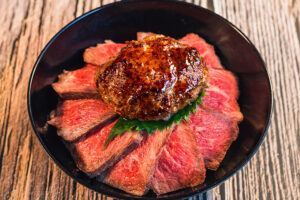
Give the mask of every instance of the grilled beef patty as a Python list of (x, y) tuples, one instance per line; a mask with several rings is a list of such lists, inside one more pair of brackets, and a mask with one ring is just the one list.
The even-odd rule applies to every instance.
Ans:
[(95, 77), (98, 90), (104, 102), (108, 104), (120, 115), (129, 119), (137, 119), (145, 121), (152, 120), (168, 119), (170, 115), (176, 112), (192, 102), (197, 98), (200, 92), (206, 84), (208, 77), (208, 72), (203, 59), (195, 48), (180, 43), (176, 40), (172, 38), (153, 34), (140, 41), (132, 41), (127, 43), (127, 46), (122, 49), (120, 53), (116, 55), (100, 67)]

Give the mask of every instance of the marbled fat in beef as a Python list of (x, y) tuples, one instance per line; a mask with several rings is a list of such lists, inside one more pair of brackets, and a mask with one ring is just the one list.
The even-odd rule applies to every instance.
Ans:
[(108, 174), (103, 178), (101, 176), (100, 180), (112, 186), (132, 194), (138, 195), (142, 195), (148, 191), (151, 178), (158, 160), (165, 144), (169, 136), (172, 132), (174, 128), (168, 129), (170, 130), (156, 131), (152, 135), (144, 134), (144, 138), (140, 144), (129, 154), (126, 156), (110, 169)]
[(84, 67), (77, 70), (71, 71), (65, 71), (61, 74), (58, 77), (58, 82), (53, 83), (52, 86), (53, 88), (60, 97), (64, 99), (70, 99), (91, 98), (98, 98), (100, 97), (97, 91), (95, 81), (94, 79), (95, 73), (99, 67), (92, 65), (89, 64)]
[(170, 136), (165, 146), (161, 156), (155, 169), (150, 185), (151, 189), (158, 195), (170, 192), (187, 187), (190, 187), (198, 185), (204, 182), (206, 173), (204, 161), (200, 148), (197, 142), (194, 134), (192, 129), (185, 123), (182, 123), (178, 125)]
[(99, 66), (103, 64), (109, 60), (109, 58), (110, 58), (119, 52), (122, 48), (126, 46), (126, 44), (116, 43), (115, 43), (111, 41), (105, 41), (105, 43), (103, 44), (96, 44), (98, 45), (94, 47), (90, 47), (85, 50), (83, 56), (85, 62), (91, 64)]
[(213, 170), (217, 170), (217, 169), (224, 158), (226, 153), (233, 141), (237, 138), (239, 129), (237, 122), (229, 118), (221, 112), (199, 106), (198, 105), (196, 114), (192, 114), (189, 119), (188, 125), (192, 130), (195, 135), (197, 141), (204, 159), (205, 165), (207, 169)]
[(57, 134), (67, 141), (74, 141), (94, 128), (98, 126), (102, 126), (113, 119), (117, 117), (113, 111), (110, 107), (100, 100), (94, 99), (81, 99), (77, 100), (66, 100), (59, 103), (56, 109), (55, 115), (47, 122), (57, 128)]
[(67, 147), (69, 148), (74, 159), (79, 169), (80, 169), (89, 175), (89, 176), (94, 177), (100, 174), (104, 171), (112, 166), (136, 147), (140, 143), (143, 138), (137, 131), (126, 132), (119, 137), (115, 137), (113, 140), (109, 142), (105, 149), (103, 147), (105, 142), (110, 133), (111, 128), (114, 126), (115, 122), (107, 125), (93, 130), (86, 135), (81, 138), (77, 141), (69, 143), (66, 143)]
[(206, 95), (203, 99), (203, 106), (211, 108), (223, 113), (230, 118), (238, 122), (242, 121), (243, 117), (242, 112), (241, 114), (239, 106), (237, 100), (239, 93), (238, 87), (237, 86), (237, 82), (235, 77), (230, 71), (221, 69), (209, 69), (209, 73), (210, 77), (208, 83), (208, 87), (205, 91)]

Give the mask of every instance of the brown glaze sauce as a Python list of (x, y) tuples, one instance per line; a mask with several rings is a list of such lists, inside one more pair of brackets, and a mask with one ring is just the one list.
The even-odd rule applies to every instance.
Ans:
[(199, 93), (206, 84), (208, 77), (208, 72), (203, 59), (195, 48), (184, 45), (172, 38), (161, 35), (151, 35), (140, 41), (133, 41), (127, 42), (127, 46), (122, 49), (120, 53), (102, 66), (96, 74), (96, 82), (100, 95), (104, 101), (114, 108), (117, 113), (129, 119), (152, 120), (167, 119), (171, 114), (176, 112), (192, 102), (198, 97)]

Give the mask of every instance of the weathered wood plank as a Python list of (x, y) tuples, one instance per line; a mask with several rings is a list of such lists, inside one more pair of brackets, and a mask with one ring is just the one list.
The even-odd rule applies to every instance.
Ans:
[[(61, 171), (45, 153), (35, 136), (29, 122), (26, 104), (26, 94), (28, 79), (34, 63), (41, 50), (57, 31), (73, 19), (101, 5), (113, 2), (113, 0), (41, 1), (22, 1), (18, 0), (8, 1), (0, 0), (0, 21), (1, 25), (0, 34), (0, 149), (0, 199), (102, 199), (106, 197), (91, 191), (74, 181)], [(268, 136), (259, 151), (249, 163), (235, 176), (208, 194), (209, 198), (218, 199), (300, 199), (300, 159), (299, 155), (300, 133), (300, 57), (299, 32), (300, 22), (300, 4), (298, 0), (281, 1), (279, 0), (269, 1), (252, 0), (248, 1), (228, 0), (190, 0), (189, 2), (211, 9), (228, 19), (242, 30), (254, 43), (263, 56), (272, 80), (275, 102), (273, 119)], [(199, 196), (193, 199), (202, 199)]]

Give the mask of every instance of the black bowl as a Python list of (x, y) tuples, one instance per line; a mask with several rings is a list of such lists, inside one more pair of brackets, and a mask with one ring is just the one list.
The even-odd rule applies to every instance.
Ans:
[(247, 37), (233, 25), (225, 19), (206, 9), (186, 3), (173, 1), (149, 0), (151, 1), (130, 1), (114, 3), (94, 10), (78, 18), (69, 24), (54, 36), (43, 50), (36, 63), (31, 75), (28, 91), (28, 108), (31, 121), (35, 132), (43, 147), (60, 168), (77, 181), (89, 188), (101, 193), (115, 197), (135, 199), (152, 199), (157, 198), (152, 192), (142, 197), (131, 195), (90, 178), (78, 170), (69, 153), (56, 133), (56, 129), (47, 126), (46, 122), (49, 118), (49, 112), (56, 107), (58, 96), (52, 89), (50, 84), (57, 80), (57, 76), (65, 69), (69, 70), (83, 67), (82, 53), (85, 48), (102, 42), (106, 39), (110, 39), (116, 42), (122, 42), (135, 39), (138, 31), (161, 33), (175, 38), (179, 38), (190, 32), (198, 34), (214, 46), (225, 68), (235, 73), (238, 78), (240, 91), (239, 104), (245, 119), (240, 125), (240, 133), (238, 139), (233, 143), (219, 169), (215, 172), (209, 171), (204, 184), (198, 186), (177, 191), (157, 197), (162, 199), (181, 198), (203, 192), (218, 185), (231, 176), (247, 163), (257, 150), (264, 138), (269, 125), (272, 107), (272, 99), (271, 86), (265, 66), (257, 50)]

